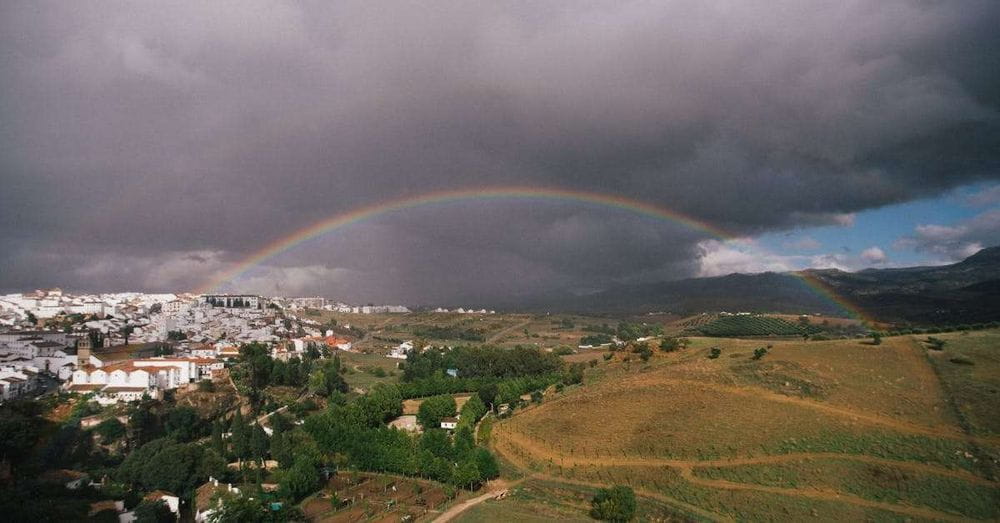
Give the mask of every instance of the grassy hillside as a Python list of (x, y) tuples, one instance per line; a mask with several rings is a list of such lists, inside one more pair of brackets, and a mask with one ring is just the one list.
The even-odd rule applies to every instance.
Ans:
[[(879, 346), (863, 340), (818, 341), (741, 339), (694, 337), (689, 348), (671, 353), (658, 352), (647, 364), (622, 351), (589, 371), (586, 386), (547, 396), (544, 401), (492, 426), (491, 443), (526, 485), (545, 491), (538, 481), (574, 488), (629, 484), (640, 497), (640, 505), (670, 508), (678, 519), (800, 520), (817, 518), (827, 520), (951, 520), (1000, 518), (1000, 430), (995, 415), (1000, 409), (1000, 331), (944, 334), (944, 350), (934, 351), (917, 336), (889, 337)], [(524, 512), (527, 501), (514, 495), (511, 501), (494, 501), (467, 516), (501, 518)], [(555, 505), (564, 517), (586, 517), (586, 503), (563, 496)], [(753, 360), (754, 349), (770, 346), (765, 356)], [(718, 358), (708, 358), (711, 348), (721, 349)]]

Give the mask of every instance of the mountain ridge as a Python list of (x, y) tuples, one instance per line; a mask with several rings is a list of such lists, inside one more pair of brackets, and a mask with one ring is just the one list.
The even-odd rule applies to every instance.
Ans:
[[(1000, 320), (1000, 245), (983, 249), (963, 260), (947, 265), (892, 268), (872, 268), (854, 272), (831, 269), (808, 269), (788, 272), (732, 273), (727, 275), (620, 286), (584, 296), (563, 296), (541, 300), (527, 307), (534, 310), (591, 313), (600, 312), (629, 314), (656, 311), (667, 311), (682, 314), (716, 311), (737, 311), (787, 313), (817, 313), (842, 316), (851, 313), (836, 301), (846, 302), (866, 316), (889, 322), (928, 324), (950, 324)], [(803, 280), (803, 274), (821, 282), (825, 290), (839, 299), (834, 300), (811, 288)]]

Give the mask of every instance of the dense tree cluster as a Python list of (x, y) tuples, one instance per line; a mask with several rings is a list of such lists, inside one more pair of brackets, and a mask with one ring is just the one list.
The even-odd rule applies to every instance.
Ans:
[(170, 438), (160, 438), (147, 443), (130, 454), (117, 469), (116, 476), (118, 480), (146, 491), (161, 489), (170, 491), (183, 496), (189, 496), (197, 486), (206, 481), (209, 476), (219, 477), (226, 472), (226, 463), (222, 456), (210, 448), (194, 443), (180, 443)]
[[(346, 388), (346, 384), (330, 383), (322, 366), (314, 363), (315, 358), (319, 357), (318, 353), (307, 353), (304, 359), (294, 357), (286, 361), (271, 359), (269, 348), (265, 344), (252, 343), (241, 346), (239, 362), (231, 369), (230, 374), (239, 391), (250, 399), (252, 405), (259, 407), (263, 400), (263, 390), (270, 385), (301, 387), (308, 385), (313, 386), (314, 380), (318, 383), (316, 392), (326, 392), (331, 386), (335, 389)], [(339, 378), (339, 372), (330, 374), (334, 378)], [(320, 377), (313, 376), (320, 370)]]
[(498, 390), (502, 388), (504, 392), (502, 399), (496, 398), (496, 403), (507, 403), (523, 394), (566, 380), (567, 383), (579, 383), (578, 378), (582, 379), (582, 365), (568, 367), (563, 373), (503, 379), (491, 378), (459, 378), (435, 377), (422, 379), (409, 383), (400, 384), (398, 388), (403, 398), (408, 399), (443, 394), (452, 394), (464, 392), (476, 392), (485, 389), (493, 389), (495, 398)]
[(582, 337), (580, 341), (580, 345), (589, 346), (598, 346), (607, 344), (612, 343), (613, 340), (611, 334), (598, 333), (597, 334), (593, 334)]
[(654, 324), (624, 322), (620, 322), (617, 328), (617, 337), (623, 341), (633, 341), (641, 337), (658, 336), (663, 334), (662, 325)]
[(439, 395), (428, 398), (421, 403), (417, 415), (417, 419), (420, 424), (425, 430), (439, 427), (442, 419), (446, 417), (454, 417), (457, 413), (456, 401), (452, 395)]
[[(327, 411), (309, 416), (303, 428), (313, 437), (322, 453), (342, 456), (344, 465), (363, 470), (411, 475), (419, 475), (466, 488), (472, 488), (499, 474), (495, 459), (484, 449), (475, 447), (471, 432), (475, 422), (487, 411), (481, 400), (472, 404), (467, 410), (463, 408), (463, 425), (456, 433), (453, 441), (443, 430), (431, 428), (418, 438), (386, 426), (384, 422), (400, 414), (402, 397), (393, 385), (378, 385), (368, 394), (353, 401), (334, 404)], [(450, 408), (450, 415), (455, 413), (454, 399), (443, 398), (430, 400), (432, 406), (438, 403), (445, 405), (436, 415)]]
[(599, 489), (592, 500), (591, 516), (595, 519), (616, 522), (625, 522), (631, 520), (636, 510), (636, 501), (634, 492), (630, 487), (619, 485), (606, 489)]
[(458, 347), (451, 350), (432, 348), (422, 351), (411, 351), (403, 367), (403, 380), (407, 382), (442, 375), (447, 369), (455, 369), (459, 377), (468, 378), (480, 378), (484, 377), (503, 378), (544, 375), (558, 372), (564, 363), (557, 355), (532, 347), (518, 346), (511, 349), (486, 346), (482, 347)]

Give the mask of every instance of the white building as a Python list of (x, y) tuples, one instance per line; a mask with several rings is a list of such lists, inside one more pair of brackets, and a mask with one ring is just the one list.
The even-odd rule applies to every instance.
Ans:
[(174, 389), (200, 380), (204, 376), (208, 378), (213, 370), (222, 367), (222, 363), (216, 360), (192, 358), (149, 358), (120, 361), (101, 366), (87, 365), (80, 367), (73, 372), (71, 381), (66, 384), (67, 390), (84, 393), (95, 392), (97, 401), (102, 404), (112, 404), (121, 401), (132, 401), (140, 399), (146, 395), (155, 398), (162, 398), (162, 391)]

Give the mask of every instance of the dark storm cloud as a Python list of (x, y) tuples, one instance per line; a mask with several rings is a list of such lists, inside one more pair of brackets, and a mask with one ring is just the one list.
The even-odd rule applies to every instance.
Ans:
[[(1000, 3), (976, 2), (691, 2), (438, 3), (196, 2), (185, 4), (6, 2), (0, 9), (0, 265), (0, 289), (52, 284), (81, 288), (159, 288), (192, 286), (254, 250), (324, 216), (392, 198), (444, 189), (520, 184), (614, 193), (669, 207), (741, 234), (838, 221), (851, 212), (940, 193), (959, 184), (996, 176), (1000, 162), (1000, 77), (994, 53), (1000, 46)], [(257, 287), (283, 283), (283, 292), (321, 292), (356, 299), (442, 300), (594, 286), (694, 274), (703, 234), (619, 212), (565, 204), (496, 202), (450, 205), (384, 217), (302, 247), (260, 268)]]

